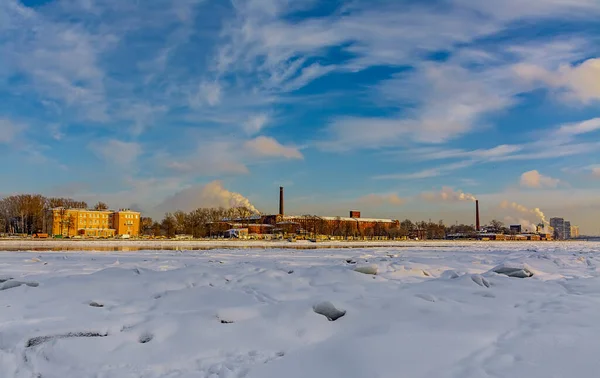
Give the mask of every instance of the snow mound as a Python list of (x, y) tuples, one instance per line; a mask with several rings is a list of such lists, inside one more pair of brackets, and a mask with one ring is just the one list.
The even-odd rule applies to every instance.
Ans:
[(528, 278), (534, 275), (530, 268), (525, 264), (505, 264), (507, 263), (496, 266), (496, 267), (492, 269), (493, 272), (511, 277), (522, 278)]
[(489, 288), (491, 286), (488, 280), (478, 274), (475, 274), (471, 276), (472, 281), (479, 285), (480, 286)]
[(355, 267), (354, 270), (355, 272), (364, 273), (362, 274), (377, 275), (378, 273), (378, 269), (377, 265), (373, 264), (369, 265), (363, 265)]
[(325, 316), (329, 321), (334, 321), (342, 317), (346, 314), (346, 311), (338, 309), (329, 301), (325, 301), (317, 304), (312, 307), (315, 313)]
[(7, 280), (1, 285), (0, 286), (0, 291), (6, 290), (18, 287), (24, 285), (31, 287), (38, 287), (40, 283), (34, 282), (26, 282), (14, 280)]
[(441, 278), (444, 279), (455, 279), (459, 277), (460, 277), (459, 273), (454, 270), (447, 270), (443, 272), (442, 271)]

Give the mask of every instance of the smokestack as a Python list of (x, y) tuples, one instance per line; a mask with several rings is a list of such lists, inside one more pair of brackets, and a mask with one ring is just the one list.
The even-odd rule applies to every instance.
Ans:
[(480, 231), (480, 221), (479, 206), (479, 202), (480, 201), (476, 200), (476, 231)]
[(280, 187), (279, 206), (279, 215), (283, 216), (284, 214), (284, 188), (282, 187)]

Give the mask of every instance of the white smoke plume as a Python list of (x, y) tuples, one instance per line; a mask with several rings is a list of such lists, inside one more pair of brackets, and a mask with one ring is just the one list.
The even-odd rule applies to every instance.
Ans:
[(510, 216), (506, 216), (504, 219), (506, 224), (508, 225), (517, 224), (521, 225), (522, 231), (525, 232), (536, 232), (537, 228), (536, 224), (526, 219), (520, 218), (515, 218)]
[(190, 211), (203, 207), (222, 207), (226, 208), (245, 207), (254, 214), (261, 214), (258, 210), (248, 199), (239, 193), (230, 191), (224, 188), (221, 181), (215, 180), (203, 186), (194, 186), (183, 190), (168, 198), (156, 208), (162, 211), (173, 211), (177, 210)]
[(429, 201), (450, 201), (454, 202), (461, 201), (476, 201), (476, 197), (472, 194), (466, 193), (460, 190), (455, 190), (449, 187), (442, 187), (442, 190), (438, 192), (425, 192), (421, 194), (422, 198)]
[(499, 204), (501, 208), (505, 209), (509, 209), (511, 208), (525, 214), (533, 214), (546, 225), (549, 224), (543, 212), (538, 208), (530, 209), (522, 205), (515, 202), (510, 202), (506, 200)]

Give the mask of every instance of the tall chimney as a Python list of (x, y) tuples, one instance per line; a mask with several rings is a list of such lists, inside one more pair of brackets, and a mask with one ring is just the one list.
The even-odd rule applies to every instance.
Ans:
[(476, 200), (476, 231), (480, 231), (480, 221), (479, 206), (479, 202), (480, 201)]
[(280, 187), (279, 206), (279, 215), (283, 216), (284, 214), (284, 188), (282, 187)]

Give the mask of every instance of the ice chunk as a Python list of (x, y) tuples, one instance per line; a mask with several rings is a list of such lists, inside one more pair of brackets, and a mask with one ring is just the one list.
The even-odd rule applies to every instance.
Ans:
[(479, 285), (480, 286), (489, 288), (491, 286), (489, 282), (485, 278), (478, 274), (475, 274), (471, 276), (472, 281)]
[(496, 273), (505, 275), (509, 277), (528, 278), (535, 274), (524, 264), (500, 264), (491, 270)]
[(455, 279), (459, 277), (460, 275), (454, 270), (446, 270), (441, 274), (441, 278), (446, 279)]
[(365, 265), (357, 266), (354, 270), (354, 271), (365, 274), (376, 275), (378, 274), (378, 269), (377, 265), (372, 264), (370, 265)]
[(329, 321), (334, 321), (345, 315), (347, 311), (338, 309), (329, 301), (325, 301), (317, 304), (312, 307), (315, 313), (325, 316)]
[(38, 287), (40, 283), (34, 282), (25, 282), (14, 280), (7, 280), (9, 281), (5, 281), (1, 286), (0, 284), (0, 291), (18, 287), (22, 285), (26, 285), (30, 287)]

